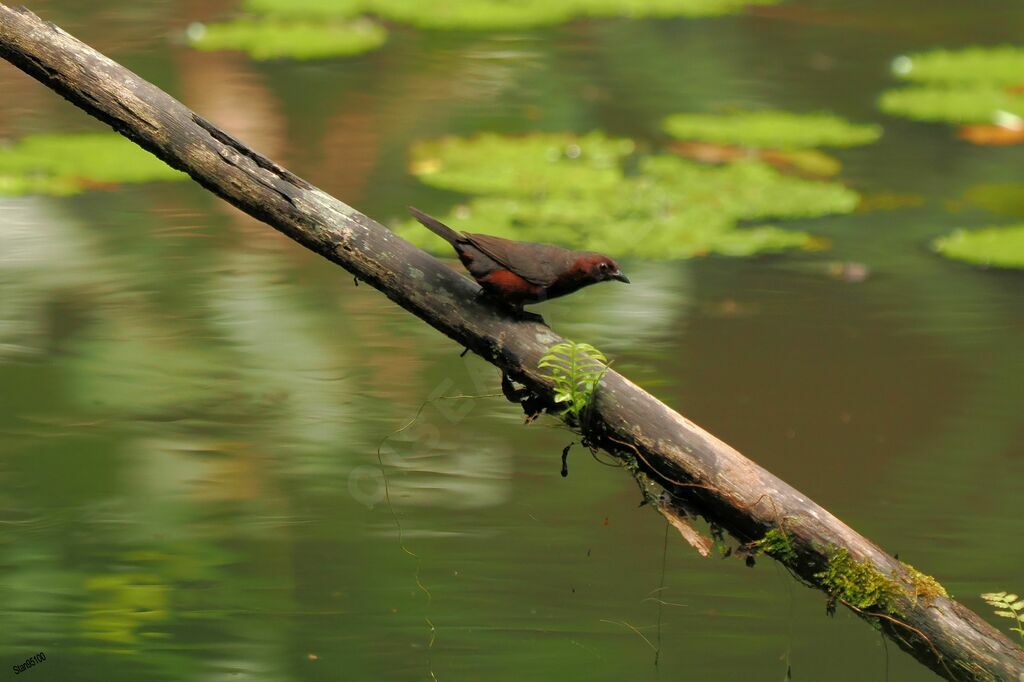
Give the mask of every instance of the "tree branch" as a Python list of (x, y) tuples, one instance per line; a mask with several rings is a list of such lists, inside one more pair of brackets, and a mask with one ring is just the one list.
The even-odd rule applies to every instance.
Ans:
[[(174, 167), (183, 170), (204, 187), (372, 285), (401, 306), (526, 385), (533, 397), (550, 398), (550, 383), (536, 368), (547, 347), (564, 340), (543, 325), (511, 319), (476, 299), (477, 286), (369, 218), (256, 153), (151, 84), (25, 9), (13, 9), (0, 4), (0, 55)], [(830, 593), (830, 603), (840, 602), (882, 629), (898, 645), (940, 675), (953, 680), (1024, 680), (1024, 651), (961, 604), (929, 590), (917, 574), (781, 480), (680, 415), (618, 373), (607, 371), (588, 418), (587, 439), (628, 461), (636, 474), (646, 475), (670, 493), (667, 498), (682, 518), (691, 511), (783, 562), (801, 580)], [(827, 577), (829, 570), (842, 570), (841, 564), (884, 582), (881, 599), (855, 600)]]

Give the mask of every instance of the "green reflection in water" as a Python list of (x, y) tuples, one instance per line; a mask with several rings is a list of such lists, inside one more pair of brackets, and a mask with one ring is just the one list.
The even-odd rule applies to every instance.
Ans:
[(86, 134), (42, 134), (26, 136), (9, 147), (0, 148), (0, 195), (46, 194), (65, 195), (77, 193), (96, 186), (171, 180), (186, 180), (187, 176), (169, 166), (121, 135), (113, 133), (90, 133)]
[[(669, 537), (666, 583), (660, 582), (664, 528), (639, 502), (631, 482), (573, 449), (568, 480), (560, 479), (558, 455), (571, 436), (544, 422), (528, 426), (500, 399), (437, 402), (383, 455), (400, 521), (420, 564), (402, 552), (381, 489), (375, 447), (433, 394), (496, 392), (497, 374), (377, 294), (183, 182), (0, 203), (0, 649), (9, 663), (44, 648), (49, 660), (32, 674), (72, 680), (315, 679), (575, 679), (655, 677), (712, 680), (783, 678), (786, 651), (798, 677), (855, 682), (868, 679), (931, 680), (934, 676), (846, 614), (826, 620), (822, 594), (796, 588), (768, 562), (703, 561)], [(632, 260), (624, 265), (634, 285), (592, 289), (538, 308), (559, 332), (605, 349), (623, 372), (821, 502), (859, 530), (930, 574), (986, 617), (979, 594), (1019, 585), (1020, 536), (1022, 312), (1018, 272), (982, 272), (937, 257), (924, 246), (961, 225), (997, 223), (978, 202), (952, 215), (944, 206), (973, 187), (1013, 181), (1022, 151), (968, 148), (939, 130), (892, 121), (880, 144), (836, 152), (851, 188), (921, 194), (924, 205), (880, 213), (823, 216), (799, 227), (831, 239), (829, 255), (797, 252), (761, 259)], [(1005, 41), (1007, 26), (961, 2), (894, 6), (872, 1), (832, 14), (806, 11), (699, 22), (586, 22), (512, 35), (412, 34), (369, 59), (337, 64), (254, 63), (237, 55), (182, 52), (161, 41), (194, 19), (194, 7), (158, 3), (103, 5), (49, 3), (86, 35), (259, 149), (279, 149), (290, 168), (377, 217), (398, 216), (405, 204), (450, 206), (459, 201), (406, 175), (406, 151), (417, 140), (479, 131), (608, 130), (610, 137), (650, 140), (666, 115), (735, 107), (834, 111), (852, 120), (869, 120), (875, 95), (891, 85), (882, 65), (909, 46)], [(84, 625), (126, 591), (85, 588), (96, 576), (149, 576), (167, 595), (160, 621), (134, 620), (130, 645), (92, 637)], [(13, 94), (0, 100), (0, 123), (15, 135), (82, 125), (81, 113), (16, 73), (0, 76)], [(866, 265), (864, 281), (841, 281), (825, 274), (835, 260)], [(657, 642), (658, 601), (663, 598), (660, 665), (626, 621)], [(617, 165), (631, 174), (636, 151)], [(455, 214), (455, 225), (488, 229)]]

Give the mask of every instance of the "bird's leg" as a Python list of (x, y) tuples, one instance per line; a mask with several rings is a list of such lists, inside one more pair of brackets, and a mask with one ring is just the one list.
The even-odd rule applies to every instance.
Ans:
[(548, 326), (541, 315), (523, 310), (523, 303), (512, 303), (490, 293), (485, 289), (481, 288), (476, 295), (477, 300), (489, 305), (510, 311), (514, 317), (519, 320), (536, 322), (545, 326)]
[(539, 314), (530, 312), (524, 310), (523, 304), (520, 304), (513, 306), (513, 311), (516, 317), (521, 320), (535, 322), (548, 327), (543, 317)]

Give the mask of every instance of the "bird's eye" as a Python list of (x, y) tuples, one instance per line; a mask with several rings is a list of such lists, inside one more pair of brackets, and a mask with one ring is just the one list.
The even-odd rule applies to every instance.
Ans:
[(607, 271), (608, 269), (608, 264), (604, 262), (600, 262), (599, 269), (602, 271)]

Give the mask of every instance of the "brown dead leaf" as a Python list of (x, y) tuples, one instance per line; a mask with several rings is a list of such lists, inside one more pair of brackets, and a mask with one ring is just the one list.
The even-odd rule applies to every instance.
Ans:
[(976, 125), (966, 125), (959, 128), (958, 137), (976, 145), (993, 146), (1003, 146), (1020, 144), (1024, 143), (1024, 126)]

